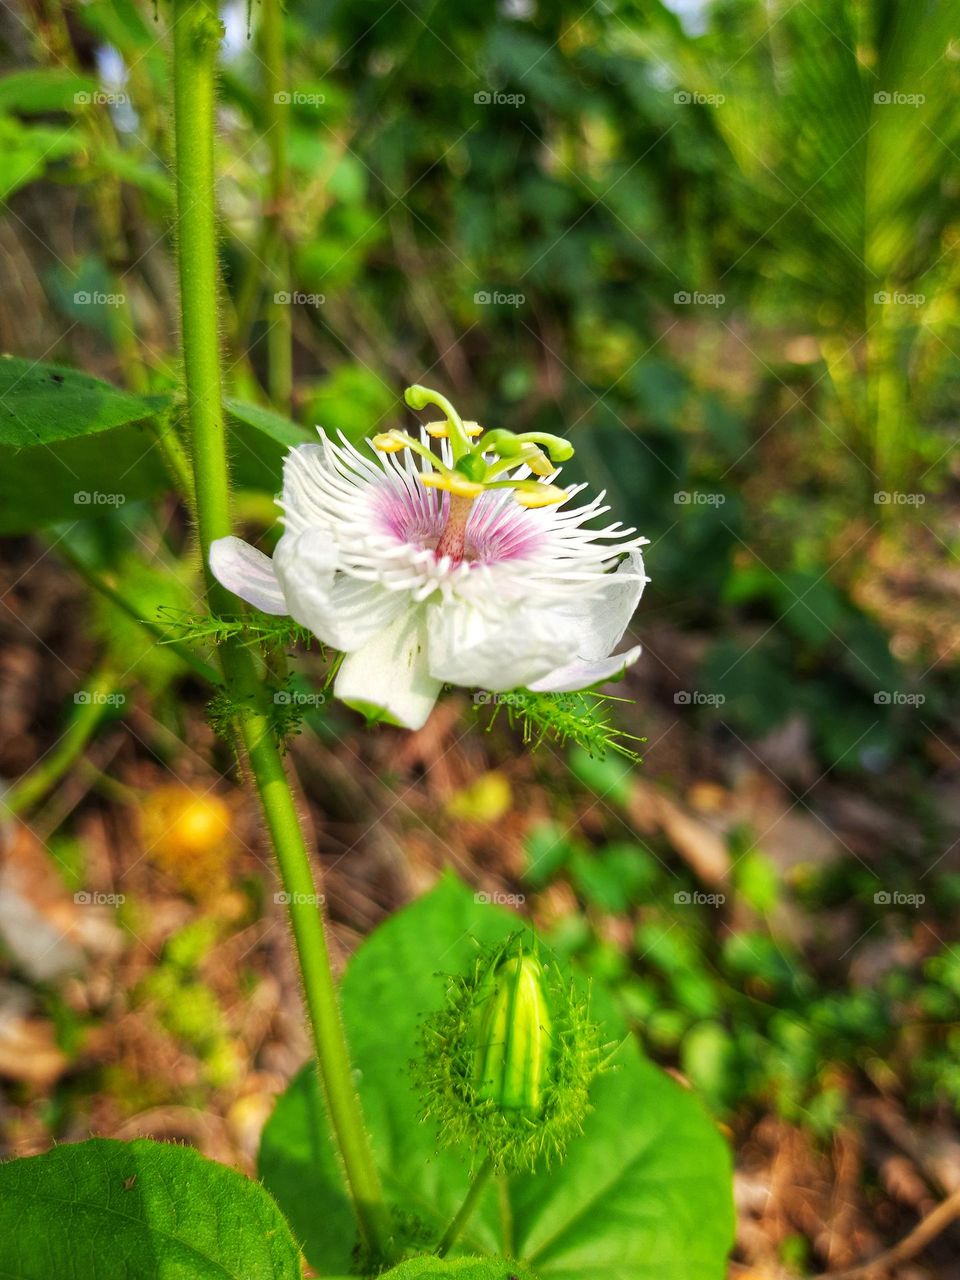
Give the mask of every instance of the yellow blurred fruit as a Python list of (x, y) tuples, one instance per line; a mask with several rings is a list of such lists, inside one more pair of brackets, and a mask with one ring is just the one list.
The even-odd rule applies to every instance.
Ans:
[(141, 832), (145, 853), (186, 891), (196, 896), (205, 896), (224, 889), (228, 864), (235, 848), (231, 807), (227, 801), (212, 792), (195, 792), (184, 785), (161, 786), (148, 795), (141, 808)]
[(451, 817), (467, 821), (484, 822), (496, 822), (511, 809), (512, 795), (509, 779), (500, 771), (490, 771), (477, 778), (473, 783), (454, 794), (446, 804), (447, 812)]

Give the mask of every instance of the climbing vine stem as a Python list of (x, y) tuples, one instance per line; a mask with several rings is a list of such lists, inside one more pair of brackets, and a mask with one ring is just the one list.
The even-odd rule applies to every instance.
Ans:
[[(174, 91), (178, 261), (181, 295), (183, 348), (198, 535), (206, 576), (208, 602), (215, 615), (232, 611), (234, 604), (209, 573), (208, 553), (211, 542), (230, 533), (230, 490), (223, 412), (217, 302), (218, 285), (214, 155), (214, 120), (217, 53), (222, 33), (215, 0), (174, 0)], [(217, 647), (227, 692), (242, 711), (237, 720), (284, 885), (318, 1066), (331, 1126), (363, 1240), (372, 1256), (389, 1262), (389, 1223), (381, 1185), (351, 1074), (350, 1061), (331, 966), (325, 930), (304, 836), (283, 762), (273, 736), (267, 696), (253, 653), (228, 637)]]

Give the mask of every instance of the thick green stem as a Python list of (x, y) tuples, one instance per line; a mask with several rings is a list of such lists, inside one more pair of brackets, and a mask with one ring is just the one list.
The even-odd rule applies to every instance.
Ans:
[(264, 112), (268, 127), (266, 137), (270, 154), (270, 206), (267, 214), (269, 282), (270, 292), (267, 311), (268, 390), (275, 409), (290, 414), (292, 395), (292, 329), (293, 307), (290, 285), (290, 254), (286, 231), (286, 216), (289, 197), (288, 126), (290, 97), (286, 80), (281, 0), (262, 0), (261, 39), (264, 70)]
[[(215, 0), (175, 0), (174, 69), (175, 129), (178, 211), (178, 244), (184, 353), (199, 535), (211, 609), (215, 614), (230, 612), (236, 604), (211, 576), (208, 555), (211, 542), (231, 532), (217, 315), (217, 254), (214, 184), (214, 111), (216, 54), (221, 32)], [(375, 1259), (388, 1259), (389, 1222), (378, 1174), (353, 1081), (323, 922), (305, 841), (279, 750), (275, 742), (267, 698), (252, 653), (230, 639), (220, 646), (219, 655), (228, 689), (240, 709), (240, 727), (285, 888), (324, 1095), (361, 1234)]]
[(436, 1250), (438, 1256), (444, 1257), (456, 1241), (475, 1210), (479, 1198), (484, 1189), (493, 1170), (493, 1163), (489, 1155), (474, 1177), (473, 1181), (461, 1206), (447, 1228)]

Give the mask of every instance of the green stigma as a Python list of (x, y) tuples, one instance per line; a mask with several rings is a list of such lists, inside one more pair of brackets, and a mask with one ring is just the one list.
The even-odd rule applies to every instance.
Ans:
[(573, 446), (561, 437), (544, 432), (515, 433), (501, 428), (488, 431), (471, 422), (465, 423), (449, 400), (436, 391), (415, 383), (403, 393), (406, 404), (417, 412), (433, 406), (443, 411), (446, 421), (427, 425), (430, 437), (449, 439), (453, 465), (447, 466), (424, 443), (403, 431), (391, 430), (373, 437), (373, 446), (383, 452), (397, 452), (408, 449), (429, 460), (430, 468), (419, 476), (427, 487), (445, 489), (454, 495), (472, 500), (489, 489), (512, 489), (520, 505), (531, 507), (554, 505), (566, 499), (566, 491), (552, 484), (510, 476), (522, 465), (539, 477), (549, 477), (556, 469), (555, 464), (569, 460), (574, 454)]

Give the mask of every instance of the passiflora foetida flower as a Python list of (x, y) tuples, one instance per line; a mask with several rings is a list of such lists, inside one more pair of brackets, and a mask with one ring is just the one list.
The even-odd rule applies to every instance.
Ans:
[(271, 558), (233, 536), (214, 541), (208, 563), (218, 582), (265, 613), (289, 616), (343, 656), (334, 684), (334, 696), (372, 717), (416, 730), (424, 724), (444, 684), (498, 691), (570, 692), (618, 677), (640, 654), (639, 646), (616, 652), (647, 581), (640, 549), (647, 540), (616, 522), (597, 527), (593, 522), (608, 511), (602, 494), (578, 506), (571, 502), (585, 487), (557, 485), (561, 464), (574, 454), (569, 441), (548, 433), (487, 430), (462, 418), (443, 395), (416, 385), (405, 392), (408, 405), (415, 410), (438, 406), (446, 419), (424, 425), (416, 436), (397, 429), (376, 434), (361, 448), (321, 433), (318, 443), (295, 447), (285, 459), (282, 497), (284, 531)]

